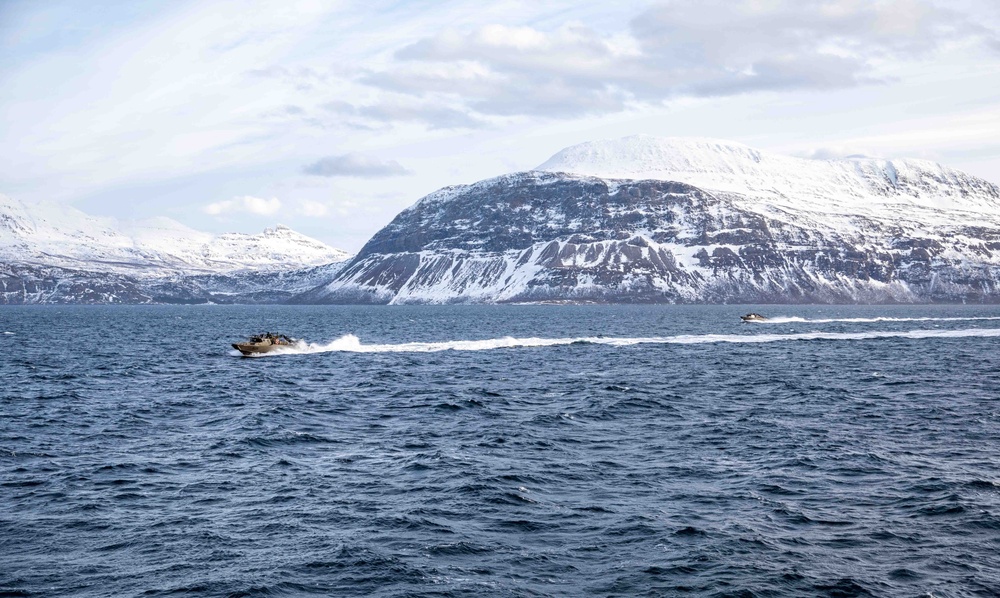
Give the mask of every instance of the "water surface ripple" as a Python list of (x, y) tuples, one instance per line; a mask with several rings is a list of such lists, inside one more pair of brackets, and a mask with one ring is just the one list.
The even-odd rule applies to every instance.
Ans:
[[(772, 322), (743, 325), (739, 306), (539, 306), (484, 307), (5, 307), (0, 316), (0, 596), (570, 596), (595, 595), (817, 596), (991, 596), (1000, 594), (1000, 316), (994, 307), (769, 307)], [(264, 329), (307, 339), (286, 354), (242, 359), (227, 344)]]

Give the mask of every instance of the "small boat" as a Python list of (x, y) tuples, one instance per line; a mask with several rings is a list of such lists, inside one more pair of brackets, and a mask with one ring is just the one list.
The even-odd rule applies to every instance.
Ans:
[(740, 316), (743, 322), (752, 322), (765, 321), (768, 319), (760, 314), (754, 313), (748, 313), (748, 314)]
[(239, 343), (232, 343), (232, 347), (236, 349), (246, 356), (271, 352), (279, 348), (292, 346), (297, 340), (281, 334), (268, 333), (251, 336), (247, 342)]

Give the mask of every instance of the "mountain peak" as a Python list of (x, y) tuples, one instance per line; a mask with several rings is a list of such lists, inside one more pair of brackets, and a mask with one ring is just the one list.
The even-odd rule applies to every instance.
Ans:
[(887, 160), (858, 157), (836, 160), (811, 160), (758, 150), (736, 142), (704, 138), (636, 136), (583, 143), (563, 149), (535, 170), (571, 173), (609, 179), (644, 179), (683, 182), (710, 191), (740, 193), (761, 208), (805, 209), (822, 213), (865, 213), (874, 205), (903, 204), (920, 209), (979, 211), (1000, 214), (1000, 190), (991, 183), (933, 162), (911, 159)]
[(740, 161), (760, 162), (762, 152), (733, 141), (709, 138), (659, 137), (642, 134), (627, 137), (586, 142), (565, 148), (541, 165), (536, 170), (572, 172), (605, 178), (619, 178), (634, 179), (641, 178), (660, 179), (663, 174), (676, 172), (726, 170), (727, 162)]

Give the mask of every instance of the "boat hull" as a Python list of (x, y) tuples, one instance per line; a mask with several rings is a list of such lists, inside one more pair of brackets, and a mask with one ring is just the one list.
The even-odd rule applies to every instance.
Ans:
[(268, 343), (233, 343), (232, 347), (241, 352), (245, 356), (267, 353), (286, 345), (279, 345)]

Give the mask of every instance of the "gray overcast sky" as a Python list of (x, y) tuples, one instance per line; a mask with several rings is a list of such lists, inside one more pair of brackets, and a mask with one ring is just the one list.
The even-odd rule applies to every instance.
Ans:
[(0, 165), (0, 191), (25, 202), (64, 201), (91, 213), (126, 219), (165, 215), (202, 230), (254, 232), (278, 222), (352, 252), (398, 212), (434, 189), (535, 167), (561, 148), (584, 141), (637, 134), (723, 138), (782, 153), (821, 158), (855, 154), (932, 159), (1000, 183), (1000, 3), (993, 0), (678, 0), (665, 2), (420, 0), (416, 1), (150, 1), (0, 0), (0, 134), (5, 152)]

